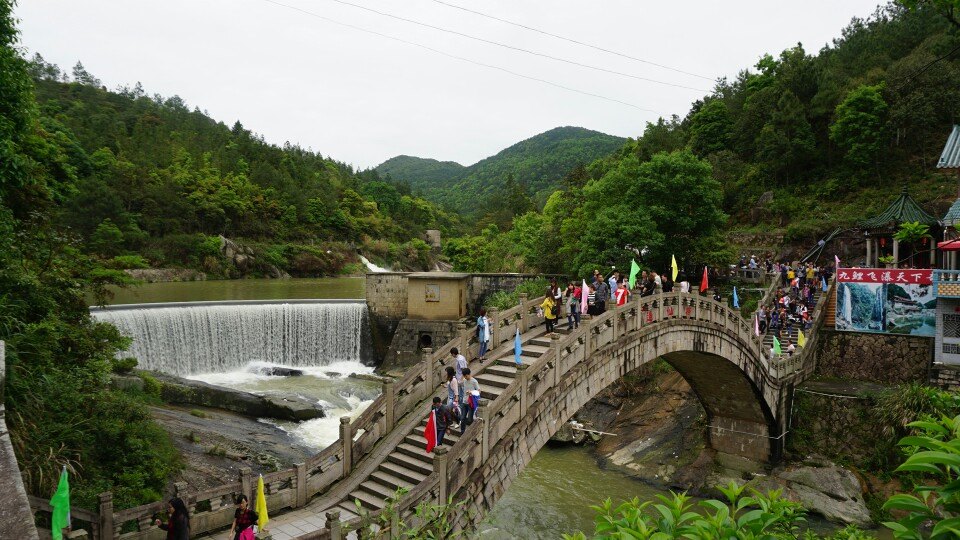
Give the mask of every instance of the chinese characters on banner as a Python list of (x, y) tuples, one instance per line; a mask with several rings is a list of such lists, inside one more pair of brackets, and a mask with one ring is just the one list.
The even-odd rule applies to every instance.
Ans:
[(836, 329), (846, 331), (933, 336), (935, 332), (935, 319), (936, 301), (933, 294), (932, 281), (932, 271), (928, 269), (885, 269), (863, 268), (839, 268), (837, 272), (837, 296)]

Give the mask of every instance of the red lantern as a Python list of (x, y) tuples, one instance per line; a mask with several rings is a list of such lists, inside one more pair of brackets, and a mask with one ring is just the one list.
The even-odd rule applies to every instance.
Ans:
[(928, 238), (927, 237), (923, 237), (922, 241), (922, 245), (925, 246), (927, 245)]
[(886, 245), (886, 238), (882, 237), (880, 239), (880, 245), (881, 247), (885, 247)]

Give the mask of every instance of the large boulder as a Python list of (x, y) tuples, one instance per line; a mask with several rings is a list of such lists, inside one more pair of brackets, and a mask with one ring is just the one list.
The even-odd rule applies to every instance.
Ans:
[(785, 498), (802, 504), (809, 512), (821, 515), (831, 521), (866, 527), (874, 525), (864, 499), (865, 489), (857, 475), (851, 471), (825, 460), (816, 460), (775, 470), (770, 476), (757, 478), (749, 484), (760, 491), (766, 491), (772, 489), (782, 489)]

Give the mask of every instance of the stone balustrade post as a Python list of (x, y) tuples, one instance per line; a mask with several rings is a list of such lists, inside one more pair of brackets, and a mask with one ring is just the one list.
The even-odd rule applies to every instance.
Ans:
[(517, 367), (519, 384), (520, 412), (521, 418), (527, 413), (528, 400), (528, 386), (529, 374), (528, 370), (529, 366), (528, 364), (518, 364)]
[(438, 474), (438, 504), (442, 505), (447, 503), (449, 497), (448, 490), (448, 455), (447, 457), (448, 448), (444, 447), (438, 447), (433, 450), (434, 455), (433, 466), (434, 471)]
[(489, 407), (486, 399), (481, 399), (479, 403), (478, 408), (475, 414), (475, 421), (481, 422), (481, 446), (482, 462), (486, 462), (489, 456), (490, 442), (490, 426), (488, 416)]
[(100, 538), (103, 540), (113, 540), (115, 536), (113, 509), (112, 492), (105, 492), (98, 495), (99, 507), (99, 522)]
[(487, 316), (490, 327), (490, 340), (488, 343), (488, 348), (492, 349), (499, 345), (500, 331), (500, 319), (499, 310), (496, 308), (489, 308), (487, 311)]
[(434, 392), (436, 383), (434, 380), (434, 373), (432, 356), (433, 348), (422, 348), (422, 359), (421, 363), (424, 371), (424, 381), (425, 391), (422, 399), (429, 399)]
[(307, 500), (307, 472), (305, 463), (295, 463), (296, 475), (296, 496), (295, 509), (305, 505)]
[(348, 416), (342, 416), (340, 419), (340, 438), (342, 445), (343, 458), (342, 460), (343, 466), (342, 477), (345, 478), (350, 474), (352, 467), (352, 451), (353, 441), (351, 425), (350, 426), (351, 418)]
[(248, 501), (252, 501), (253, 487), (253, 475), (251, 467), (242, 467), (240, 470), (241, 490), (241, 494), (247, 496)]
[(385, 427), (384, 432), (389, 433), (394, 428), (396, 415), (396, 392), (395, 381), (392, 379), (384, 379), (382, 386), (382, 393), (384, 397), (384, 405), (385, 409), (384, 413)]
[(329, 531), (331, 540), (343, 540), (340, 518), (341, 514), (339, 510), (333, 510), (325, 513), (326, 519), (326, 527)]
[(528, 297), (527, 293), (520, 293), (519, 295), (520, 317), (519, 328), (521, 334), (526, 333), (530, 327), (530, 315), (528, 311), (525, 307)]
[(469, 339), (466, 333), (466, 324), (462, 322), (456, 324), (457, 342), (457, 346), (461, 355), (469, 360), (468, 348), (469, 346)]
[(551, 353), (554, 357), (554, 376), (553, 387), (557, 386), (561, 377), (562, 363), (560, 344), (560, 334), (556, 333), (551, 333), (550, 337), (551, 339)]

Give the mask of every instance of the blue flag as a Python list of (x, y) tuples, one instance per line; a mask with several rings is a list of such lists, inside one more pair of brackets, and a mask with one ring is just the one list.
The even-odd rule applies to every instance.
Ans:
[(733, 306), (736, 310), (740, 308), (739, 300), (736, 287), (734, 287), (733, 292), (732, 298)]
[(824, 276), (822, 276), (821, 279), (821, 289), (822, 291), (826, 291), (827, 287), (827, 284)]
[(514, 349), (515, 361), (517, 364), (521, 364), (522, 344), (519, 329), (517, 327), (514, 345)]

